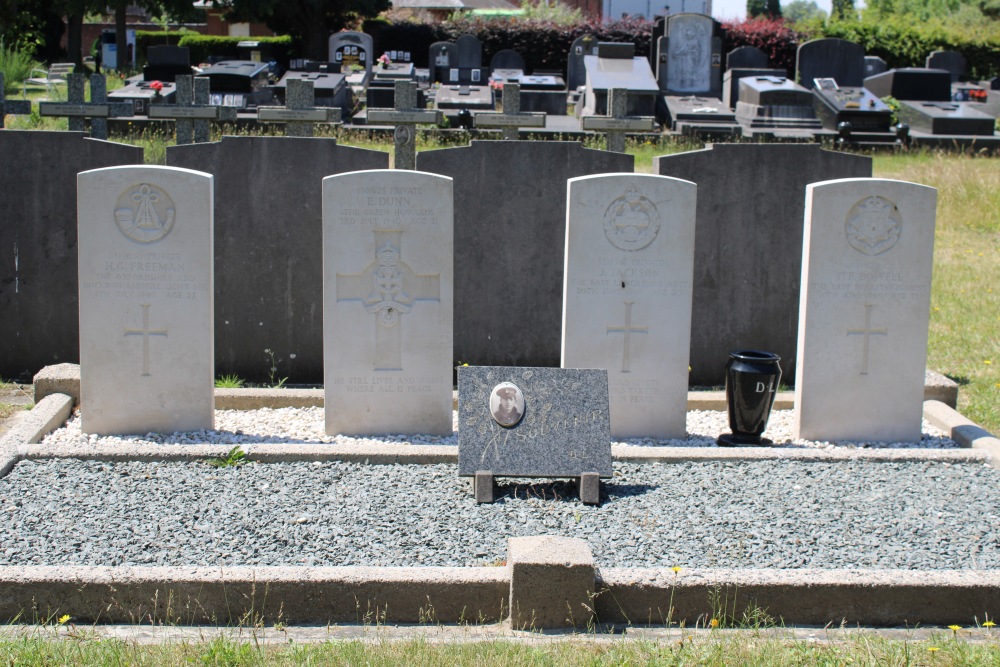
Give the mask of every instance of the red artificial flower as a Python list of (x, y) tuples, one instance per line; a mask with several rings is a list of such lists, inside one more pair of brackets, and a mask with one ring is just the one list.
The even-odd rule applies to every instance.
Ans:
[(164, 86), (163, 83), (157, 80), (153, 80), (150, 84), (151, 89), (158, 93), (162, 90)]

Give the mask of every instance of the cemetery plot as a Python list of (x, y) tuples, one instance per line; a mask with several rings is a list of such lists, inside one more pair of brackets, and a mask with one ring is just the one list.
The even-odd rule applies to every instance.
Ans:
[(801, 292), (798, 331), (798, 367), (795, 386), (797, 437), (819, 440), (863, 440), (912, 442), (920, 440), (929, 317), (936, 202), (936, 189), (916, 184), (878, 179), (847, 179), (807, 185)]
[(635, 437), (674, 438), (685, 436), (695, 222), (696, 184), (662, 176), (616, 174), (569, 179), (561, 366), (568, 368), (598, 368), (607, 369), (612, 437), (618, 438)]
[(377, 170), (332, 176), (323, 179), (324, 328), (325, 404), (327, 434), (451, 434), (452, 428), (453, 191), (451, 178), (416, 172)]
[[(850, 131), (869, 132), (889, 132), (892, 119), (892, 112), (886, 104), (863, 87), (840, 87), (834, 78), (816, 80), (813, 90), (815, 111), (823, 124), (827, 129), (846, 129)], [(844, 128), (843, 123), (849, 124)]]
[(584, 56), (584, 65), (586, 73), (586, 87), (583, 105), (577, 105), (577, 115), (608, 115), (609, 110), (608, 95), (611, 88), (623, 88), (628, 90), (628, 102), (626, 113), (631, 116), (654, 116), (659, 90), (648, 61), (644, 58), (634, 57), (634, 44), (600, 43), (598, 47), (598, 54), (594, 56)]
[(210, 174), (167, 167), (114, 167), (80, 173), (78, 180), (81, 400), (83, 433), (136, 434), (213, 429), (214, 420), (213, 291), (213, 182)]
[(812, 93), (805, 88), (783, 77), (745, 77), (740, 80), (740, 99), (736, 107), (736, 116), (740, 123), (753, 131), (765, 129), (800, 130), (812, 130), (821, 129), (822, 125), (816, 117)]

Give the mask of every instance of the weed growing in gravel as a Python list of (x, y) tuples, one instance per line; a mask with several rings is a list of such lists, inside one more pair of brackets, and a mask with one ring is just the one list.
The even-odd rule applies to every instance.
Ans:
[(208, 465), (218, 468), (235, 467), (240, 467), (248, 462), (246, 454), (238, 444), (230, 450), (225, 456), (218, 458), (212, 458), (207, 461)]
[(220, 377), (215, 380), (215, 388), (244, 388), (244, 381), (238, 376), (234, 374), (228, 374)]
[(277, 374), (278, 368), (274, 353), (271, 349), (265, 349), (264, 352), (268, 356), (270, 361), (269, 368), (269, 384), (272, 389), (281, 389), (288, 380), (288, 377), (277, 379)]

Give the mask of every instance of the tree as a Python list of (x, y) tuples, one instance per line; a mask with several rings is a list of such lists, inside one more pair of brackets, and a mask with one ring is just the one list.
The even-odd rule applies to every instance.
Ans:
[(857, 14), (853, 0), (832, 0), (832, 8), (831, 17), (836, 20), (840, 20), (853, 19), (857, 17)]
[(808, 21), (815, 19), (825, 20), (827, 16), (826, 12), (821, 9), (814, 0), (792, 0), (783, 9), (783, 15), (785, 19), (792, 23)]
[(767, 0), (747, 0), (746, 13), (748, 19), (765, 15), (767, 10)]
[(782, 18), (782, 9), (780, 4), (780, 0), (766, 0), (766, 13), (768, 17), (773, 18)]
[(225, 16), (226, 20), (249, 21), (262, 21), (277, 33), (290, 35), (300, 42), (302, 53), (305, 57), (324, 61), (328, 58), (327, 45), (330, 34), (346, 27), (359, 18), (373, 17), (390, 8), (390, 0), (212, 0), (215, 7), (228, 9)]

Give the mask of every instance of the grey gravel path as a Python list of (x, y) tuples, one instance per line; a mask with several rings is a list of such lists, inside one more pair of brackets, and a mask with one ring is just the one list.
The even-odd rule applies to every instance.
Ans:
[(201, 463), (101, 462), (51, 459), (19, 462), (0, 482), (0, 565), (286, 565), (475, 566), (501, 562), (509, 535), (554, 534), (586, 538), (600, 567), (679, 566), (683, 567), (991, 569), (1000, 567), (1000, 537), (994, 499), (1000, 497), (1000, 472), (982, 464), (841, 462), (837, 463), (765, 462), (616, 465), (614, 478), (603, 485), (601, 506), (583, 507), (571, 482), (501, 480), (499, 503), (476, 506), (467, 479), (458, 479), (455, 466), (372, 466), (331, 462), (253, 464), (240, 468), (216, 469)]

